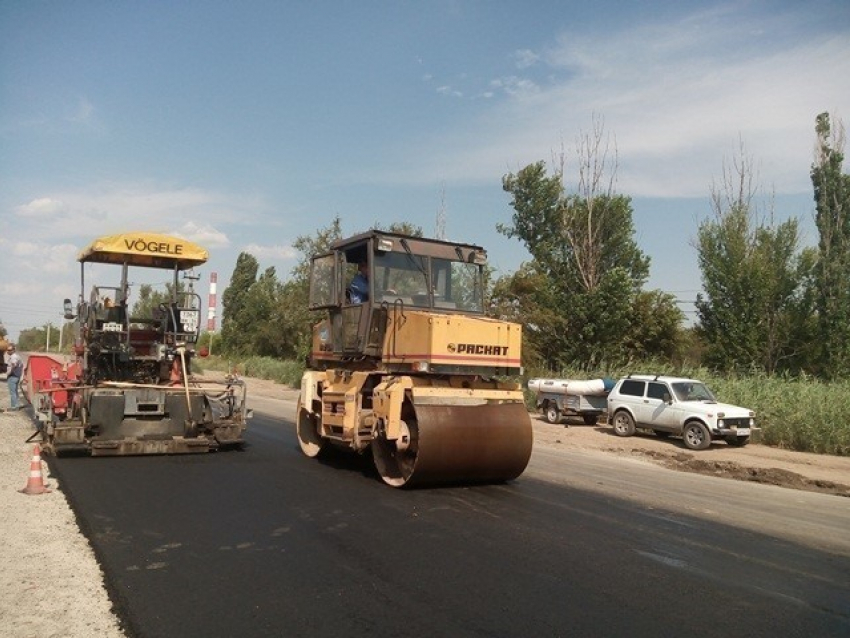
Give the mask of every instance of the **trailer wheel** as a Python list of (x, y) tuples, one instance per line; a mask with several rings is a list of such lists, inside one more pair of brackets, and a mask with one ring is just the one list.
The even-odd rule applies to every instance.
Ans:
[(690, 449), (695, 450), (700, 450), (707, 449), (711, 443), (711, 439), (710, 434), (705, 425), (697, 421), (691, 421), (685, 425), (682, 435), (685, 446)]
[(584, 415), (583, 416), (583, 420), (586, 425), (594, 425), (596, 424), (598, 419), (597, 415), (594, 415), (586, 414)]
[(547, 422), (551, 424), (556, 424), (560, 422), (561, 418), (561, 413), (556, 404), (552, 402), (547, 404), (545, 411), (545, 417)]
[(614, 414), (612, 423), (614, 432), (617, 436), (624, 437), (632, 436), (635, 432), (635, 424), (633, 419), (629, 413), (623, 409)]

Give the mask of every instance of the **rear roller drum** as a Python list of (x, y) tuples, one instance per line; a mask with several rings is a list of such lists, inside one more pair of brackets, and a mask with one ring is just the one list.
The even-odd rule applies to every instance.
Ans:
[(382, 431), (371, 441), (375, 465), (384, 482), (395, 487), (406, 487), (437, 484), (502, 482), (516, 478), (525, 470), (531, 454), (532, 438), (531, 422), (525, 406), (519, 403), (483, 403), (478, 405), (412, 404), (407, 400), (403, 406), (401, 435), (397, 441), (389, 440)]

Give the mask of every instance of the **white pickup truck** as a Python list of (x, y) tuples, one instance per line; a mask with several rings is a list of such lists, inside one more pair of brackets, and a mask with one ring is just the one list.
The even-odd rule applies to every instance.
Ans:
[(656, 435), (663, 437), (672, 435), (681, 436), (686, 447), (696, 450), (707, 449), (713, 440), (721, 439), (734, 446), (742, 446), (748, 444), (755, 421), (755, 412), (746, 408), (718, 402), (707, 386), (699, 380), (657, 375), (631, 375), (626, 378), (620, 379), (607, 397), (608, 409), (608, 421), (617, 436), (632, 436), (637, 428), (653, 430)]

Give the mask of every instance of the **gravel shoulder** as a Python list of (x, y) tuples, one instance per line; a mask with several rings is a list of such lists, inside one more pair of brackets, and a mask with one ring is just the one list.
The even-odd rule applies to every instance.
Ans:
[[(103, 576), (90, 545), (80, 530), (60, 486), (42, 462), (43, 478), (51, 492), (39, 495), (25, 495), (20, 492), (27, 484), (35, 445), (25, 441), (34, 431), (30, 409), (8, 413), (9, 395), (3, 387), (0, 396), (0, 506), (2, 510), (0, 562), (4, 567), (0, 581), (0, 626), (3, 634), (23, 638), (87, 638), (94, 635), (109, 638), (126, 636), (115, 615), (103, 582)], [(850, 497), (850, 458), (806, 454), (754, 444), (735, 449), (718, 442), (709, 449), (698, 453), (686, 450), (679, 439), (662, 440), (650, 434), (618, 439), (606, 425), (587, 426), (576, 420), (552, 425), (532, 414), (535, 446), (635, 458), (676, 470)], [(299, 391), (266, 380), (246, 379), (249, 397), (295, 400)], [(205, 378), (215, 380), (220, 373), (207, 372)]]
[(0, 509), (2, 516), (0, 523), (0, 562), (3, 566), (0, 587), (0, 634), (17, 638), (115, 638), (124, 636), (103, 583), (103, 574), (86, 537), (80, 532), (76, 519), (57, 481), (51, 477), (46, 463), (41, 463), (43, 481), (50, 492), (37, 495), (27, 495), (20, 492), (28, 483), (35, 444), (25, 442), (34, 431), (30, 408), (8, 413), (9, 397), (4, 381), (0, 390), (0, 476)]

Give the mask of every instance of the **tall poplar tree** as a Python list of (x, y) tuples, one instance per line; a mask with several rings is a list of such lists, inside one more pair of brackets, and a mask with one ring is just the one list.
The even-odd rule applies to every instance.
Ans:
[(801, 364), (803, 345), (797, 340), (801, 332), (796, 324), (803, 315), (799, 307), (806, 301), (801, 283), (805, 280), (808, 260), (803, 260), (798, 252), (799, 232), (796, 218), (776, 225), (771, 214), (761, 214), (755, 201), (754, 173), (751, 160), (742, 151), (731, 169), (724, 166), (723, 183), (711, 189), (713, 216), (702, 222), (698, 228), (697, 248), (704, 292), (697, 296), (696, 306), (698, 319), (697, 332), (705, 343), (703, 357), (706, 364), (721, 370), (759, 368), (770, 373), (782, 369), (793, 369)]
[(246, 297), (249, 289), (256, 282), (259, 265), (255, 257), (243, 251), (239, 256), (228, 286), (222, 293), (222, 327), (221, 334), (223, 350), (231, 354), (244, 353), (247, 349), (251, 339), (246, 331), (247, 325), (243, 312)]
[(816, 207), (816, 222), (819, 233), (819, 257), (816, 267), (815, 279), (819, 340), (822, 347), (820, 359), (821, 371), (829, 378), (846, 377), (850, 372), (850, 280), (850, 176), (843, 174), (844, 129), (840, 122), (833, 130), (828, 113), (822, 113), (816, 117), (816, 133), (817, 137), (815, 162), (811, 171)]

